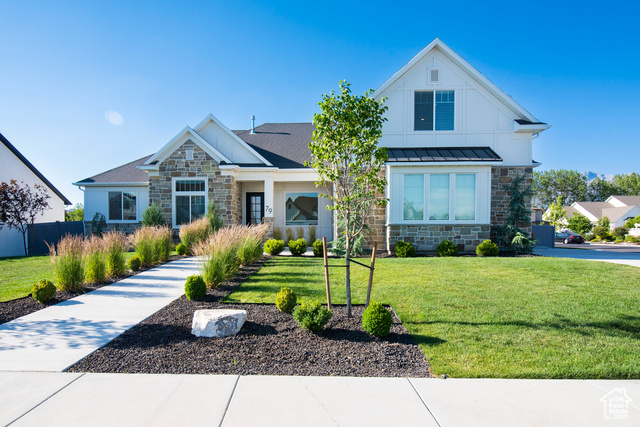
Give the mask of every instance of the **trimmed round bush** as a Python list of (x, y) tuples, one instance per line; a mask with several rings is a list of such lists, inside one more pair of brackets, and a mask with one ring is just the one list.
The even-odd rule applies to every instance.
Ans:
[(295, 307), (297, 302), (297, 298), (291, 289), (283, 286), (276, 296), (276, 306), (281, 312), (290, 314)]
[(457, 256), (459, 252), (457, 246), (452, 242), (448, 240), (444, 240), (437, 246), (436, 250), (437, 254), (441, 257)]
[(414, 247), (413, 246), (410, 242), (398, 241), (395, 244), (395, 253), (397, 257), (411, 257), (415, 256), (416, 252)]
[(392, 315), (382, 304), (372, 301), (368, 307), (365, 310), (362, 317), (362, 324), (365, 331), (371, 335), (378, 337), (384, 337), (389, 334), (392, 323)]
[(323, 243), (321, 239), (316, 239), (313, 243), (313, 253), (315, 257), (323, 257), (324, 255), (323, 247)]
[(264, 247), (264, 252), (270, 255), (271, 255), (275, 256), (279, 254), (284, 250), (285, 246), (285, 244), (283, 240), (275, 239), (270, 239), (265, 242)]
[(50, 280), (43, 279), (36, 283), (33, 287), (31, 291), (32, 298), (38, 302), (43, 304), (49, 302), (55, 295), (56, 291), (56, 287)]
[(293, 256), (301, 256), (306, 250), (308, 246), (308, 245), (307, 241), (303, 238), (299, 238), (301, 239), (293, 240), (289, 241), (289, 244), (288, 244), (290, 251)]
[(493, 257), (498, 256), (499, 250), (498, 246), (490, 240), (485, 240), (476, 247), (476, 254), (479, 256), (486, 256)]
[(183, 256), (188, 252), (188, 248), (185, 244), (181, 243), (177, 245), (175, 249), (178, 254), (178, 255)]
[(141, 265), (141, 261), (139, 257), (137, 256), (132, 256), (127, 263), (128, 268), (132, 271), (136, 271), (140, 269)]
[(188, 277), (185, 285), (185, 294), (187, 299), (191, 300), (200, 301), (204, 299), (206, 295), (207, 288), (204, 280), (201, 276), (197, 275), (193, 275)]
[(301, 328), (314, 332), (318, 332), (324, 329), (326, 325), (332, 317), (332, 311), (323, 306), (317, 301), (313, 301), (309, 302), (303, 301), (301, 305), (297, 306), (293, 312), (293, 316), (294, 318)]

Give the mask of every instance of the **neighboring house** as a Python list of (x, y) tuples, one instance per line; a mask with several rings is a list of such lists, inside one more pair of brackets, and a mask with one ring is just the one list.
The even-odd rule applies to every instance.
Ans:
[[(37, 217), (34, 223), (42, 223), (58, 221), (64, 221), (65, 205), (71, 205), (70, 201), (63, 195), (4, 137), (1, 133), (0, 136), (0, 182), (9, 182), (13, 179), (21, 185), (26, 184), (33, 189), (34, 183), (43, 186), (51, 197), (47, 200), (50, 208), (44, 211), (43, 215)], [(24, 255), (23, 238), (21, 231), (4, 226), (0, 232), (0, 257)]]
[[(411, 241), (420, 250), (432, 250), (444, 239), (452, 240), (461, 250), (469, 252), (503, 223), (507, 213), (508, 196), (503, 189), (519, 174), (525, 174), (527, 185), (532, 183), (532, 168), (538, 165), (532, 158), (532, 140), (550, 126), (539, 121), (437, 38), (396, 73), (373, 94), (376, 99), (387, 98), (388, 110), (380, 144), (388, 148), (389, 159), (386, 167), (388, 207), (377, 209), (369, 221), (372, 231), (367, 242), (377, 241), (379, 246), (391, 249), (397, 240)], [(186, 127), (153, 155), (75, 183), (85, 189), (85, 219), (88, 227), (95, 212), (106, 214), (108, 227), (128, 230), (138, 225), (143, 210), (151, 203), (161, 205), (168, 223), (175, 227), (201, 216), (210, 199), (219, 204), (225, 224), (267, 223), (279, 228), (317, 226), (317, 236), (332, 239), (335, 234), (331, 211), (325, 209), (328, 200), (317, 195), (325, 190), (314, 186), (317, 175), (303, 163), (311, 158), (308, 146), (314, 128), (312, 123), (267, 123), (250, 130), (232, 131), (211, 114), (195, 127)]]
[[(610, 221), (610, 228), (612, 230), (618, 227), (623, 227), (628, 219), (633, 218), (640, 215), (640, 196), (610, 196), (605, 202), (575, 202), (569, 206), (563, 206), (567, 213), (567, 219), (570, 218), (577, 212), (585, 216), (594, 224), (604, 217), (607, 217)], [(544, 217), (548, 214), (549, 210), (546, 210)]]

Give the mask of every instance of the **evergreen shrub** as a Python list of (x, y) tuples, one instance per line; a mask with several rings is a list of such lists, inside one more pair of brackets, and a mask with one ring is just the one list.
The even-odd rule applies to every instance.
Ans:
[(200, 301), (204, 299), (206, 295), (207, 288), (202, 276), (198, 275), (192, 275), (187, 278), (185, 285), (185, 295), (187, 299), (191, 300)]
[(264, 252), (270, 255), (271, 255), (275, 256), (279, 254), (284, 250), (285, 246), (285, 244), (283, 240), (277, 239), (270, 239), (265, 242), (264, 247)]
[(493, 257), (498, 256), (499, 252), (498, 246), (490, 240), (485, 240), (476, 247), (476, 254), (479, 256), (484, 256)]
[(303, 238), (299, 238), (301, 239), (293, 240), (289, 241), (288, 245), (291, 253), (294, 256), (301, 256), (306, 250), (308, 246), (308, 245), (307, 241)]
[(445, 257), (458, 256), (458, 249), (456, 245), (452, 242), (448, 240), (444, 240), (437, 246), (436, 250), (437, 254), (441, 257)]
[(31, 290), (31, 294), (34, 300), (42, 304), (49, 302), (55, 295), (56, 291), (55, 285), (49, 280), (43, 279), (36, 283)]
[(397, 241), (395, 244), (395, 253), (397, 257), (414, 257), (416, 254), (415, 248), (413, 246), (410, 242), (401, 241)]
[(365, 331), (371, 335), (378, 337), (383, 337), (389, 334), (392, 323), (392, 315), (382, 304), (372, 301), (368, 307), (365, 310), (362, 317), (362, 324)]
[(332, 317), (332, 311), (323, 306), (317, 301), (313, 301), (309, 302), (303, 301), (302, 304), (295, 308), (292, 315), (301, 328), (314, 332), (318, 332), (324, 329), (326, 325)]
[(281, 312), (290, 314), (295, 307), (297, 302), (297, 298), (291, 289), (283, 286), (276, 296), (276, 306)]

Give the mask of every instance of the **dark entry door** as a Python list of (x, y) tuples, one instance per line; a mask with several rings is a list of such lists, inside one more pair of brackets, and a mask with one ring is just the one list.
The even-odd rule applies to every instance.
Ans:
[(246, 213), (247, 225), (256, 225), (261, 223), (264, 216), (264, 193), (246, 193)]

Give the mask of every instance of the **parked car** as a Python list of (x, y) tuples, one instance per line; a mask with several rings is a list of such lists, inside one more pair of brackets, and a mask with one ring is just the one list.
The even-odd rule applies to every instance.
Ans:
[(577, 233), (571, 232), (573, 231), (566, 229), (568, 230), (561, 230), (555, 233), (555, 242), (562, 242), (566, 244), (571, 243), (575, 243), (579, 244), (584, 243), (584, 237)]

